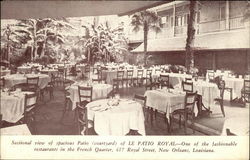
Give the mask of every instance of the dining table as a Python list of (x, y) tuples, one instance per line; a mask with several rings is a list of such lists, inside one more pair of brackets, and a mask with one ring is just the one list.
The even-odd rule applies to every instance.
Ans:
[[(145, 98), (146, 96), (146, 106), (148, 106), (154, 109), (155, 110), (162, 112), (165, 114), (166, 114), (166, 118), (170, 119), (170, 114), (176, 110), (185, 108), (184, 107), (185, 101), (185, 92), (184, 92), (180, 90), (170, 89), (162, 88), (164, 89), (148, 90), (144, 93)], [(196, 106), (194, 111), (197, 116), (198, 111)]]
[(186, 78), (192, 78), (192, 75), (180, 73), (158, 73), (157, 77), (160, 77), (160, 75), (168, 75), (169, 77), (169, 83), (175, 88), (181, 88), (182, 81), (185, 81)]
[(208, 108), (212, 108), (210, 107), (213, 106), (215, 101), (214, 100), (215, 98), (219, 98), (220, 94), (220, 91), (217, 85), (217, 84), (205, 81), (199, 80), (195, 81), (193, 81), (193, 92), (196, 92), (197, 90), (197, 94), (201, 95), (202, 97), (202, 101), (204, 105)]
[(102, 100), (97, 100), (89, 103), (86, 105), (87, 109), (87, 116), (89, 121), (93, 121), (94, 125), (94, 129), (97, 134), (103, 136), (123, 136), (127, 134), (131, 130), (136, 130), (139, 134), (144, 135), (145, 135), (144, 116), (142, 105), (140, 103), (133, 100), (127, 99), (100, 99)]
[(22, 73), (31, 73), (32, 67), (33, 66), (20, 66), (17, 68), (17, 72)]
[(31, 135), (31, 133), (27, 125), (28, 124), (20, 124), (22, 125), (18, 125), (2, 128), (0, 130), (0, 134), (3, 135)]
[(43, 74), (45, 74), (45, 73), (49, 75), (51, 78), (52, 75), (56, 75), (58, 73), (58, 69), (42, 69), (39, 71)]
[(40, 89), (42, 89), (46, 87), (51, 80), (52, 79), (48, 76), (50, 75), (43, 74), (37, 73), (39, 74), (13, 74), (4, 76), (5, 80), (5, 86), (9, 88), (14, 86), (14, 85), (22, 83), (26, 83), (27, 82), (27, 78), (30, 77), (30, 78), (33, 77), (39, 77), (39, 80), (38, 85)]
[(0, 71), (0, 75), (3, 76), (11, 74), (11, 70), (7, 69), (3, 70), (2, 68)]
[[(16, 123), (17, 122), (23, 117), (24, 109), (25, 94), (32, 94), (33, 92), (14, 91), (12, 92), (4, 91), (6, 92), (1, 91), (1, 103), (0, 101), (1, 107), (0, 112), (2, 115), (2, 120), (12, 123)], [(32, 100), (28, 103), (31, 103), (36, 99), (30, 99)]]
[(230, 88), (232, 88), (233, 93), (233, 97), (232, 97), (233, 99), (237, 97), (240, 98), (241, 96), (241, 91), (244, 85), (244, 79), (242, 78), (238, 78), (226, 77), (222, 77), (222, 78), (225, 82), (225, 87)]
[(73, 111), (76, 107), (76, 103), (80, 101), (79, 100), (78, 86), (86, 87), (87, 86), (91, 86), (93, 87), (92, 100), (96, 100), (100, 99), (107, 98), (108, 95), (113, 89), (112, 85), (108, 84), (100, 83), (95, 83), (89, 84), (86, 82), (76, 82), (67, 88), (67, 89), (70, 94), (70, 99), (72, 103), (72, 109)]

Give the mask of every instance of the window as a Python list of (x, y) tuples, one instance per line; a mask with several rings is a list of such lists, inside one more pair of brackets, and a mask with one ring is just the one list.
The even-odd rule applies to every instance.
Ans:
[(225, 13), (226, 9), (225, 11), (225, 7), (226, 6), (222, 5), (220, 7), (220, 20), (225, 20)]
[(171, 26), (172, 28), (174, 24), (173, 20), (173, 16), (171, 16), (170, 20), (171, 18)]

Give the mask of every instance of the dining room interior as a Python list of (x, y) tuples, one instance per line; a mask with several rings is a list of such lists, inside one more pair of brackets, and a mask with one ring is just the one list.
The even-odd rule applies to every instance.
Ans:
[(103, 136), (242, 136), (249, 135), (250, 77), (250, 3), (246, 1), (226, 1), (145, 1), (48, 1), (5, 1), (1, 2), (1, 29), (0, 98), (0, 127), (1, 135), (70, 135)]

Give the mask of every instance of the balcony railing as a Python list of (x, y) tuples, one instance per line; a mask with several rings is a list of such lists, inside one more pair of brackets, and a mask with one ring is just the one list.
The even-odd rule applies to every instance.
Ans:
[(218, 31), (222, 31), (228, 29), (228, 30), (235, 29), (243, 28), (244, 26), (243, 18), (241, 15), (240, 17), (236, 17), (232, 18), (229, 19), (229, 28), (226, 28), (226, 20), (223, 20), (211, 21), (199, 23), (199, 32), (202, 33), (214, 32)]
[(230, 29), (234, 29), (243, 28), (244, 26), (243, 17), (242, 16), (238, 17), (230, 18), (229, 23)]

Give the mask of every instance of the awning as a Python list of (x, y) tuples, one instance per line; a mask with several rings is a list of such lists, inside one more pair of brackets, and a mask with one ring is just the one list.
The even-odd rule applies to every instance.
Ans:
[[(249, 34), (248, 30), (236, 30), (234, 31), (229, 31), (213, 33), (208, 34), (196, 35), (195, 39), (194, 46), (196, 50), (207, 50), (228, 49), (249, 49), (250, 47), (250, 43)], [(148, 45), (147, 50), (150, 52), (172, 51), (183, 51), (185, 50), (186, 42), (186, 37), (178, 37), (174, 38), (166, 38), (152, 39), (148, 40)], [(144, 50), (144, 44), (143, 42), (140, 46), (132, 51), (130, 52), (143, 52)]]
[(115, 0), (109, 1), (96, 1), (74, 0), (48, 0), (44, 1), (38, 0), (29, 1), (7, 0), (5, 1), (1, 1), (1, 19), (17, 19), (40, 18), (47, 18), (47, 17), (51, 18), (72, 17), (94, 16), (107, 15), (122, 15), (131, 14), (138, 11), (156, 6), (165, 3), (172, 2), (170, 1), (113, 1)]

